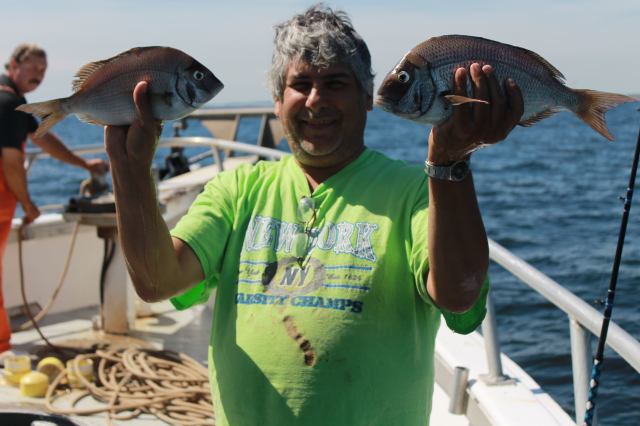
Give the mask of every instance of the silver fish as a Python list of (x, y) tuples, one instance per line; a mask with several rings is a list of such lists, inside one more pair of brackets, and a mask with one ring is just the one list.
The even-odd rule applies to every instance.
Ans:
[(42, 136), (56, 123), (72, 112), (81, 120), (91, 124), (108, 125), (128, 125), (136, 119), (136, 111), (132, 96), (133, 89), (138, 82), (143, 80), (149, 83), (148, 92), (150, 96), (153, 116), (159, 120), (172, 120), (180, 118), (197, 109), (210, 100), (223, 88), (223, 84), (217, 79), (211, 71), (186, 53), (170, 47), (137, 47), (108, 59), (87, 64), (78, 71), (73, 82), (73, 96), (43, 102), (21, 105), (15, 109), (36, 115), (43, 119), (35, 134), (36, 138)]
[(519, 125), (529, 126), (564, 109), (571, 111), (595, 130), (609, 140), (613, 139), (606, 126), (604, 114), (608, 110), (622, 103), (638, 101), (630, 96), (584, 89), (573, 89), (566, 86), (561, 72), (538, 54), (522, 48), (478, 37), (459, 35), (446, 35), (428, 39), (408, 52), (384, 79), (377, 94), (376, 105), (391, 113), (411, 120), (435, 125), (446, 121), (452, 113), (452, 107), (463, 103), (480, 101), (472, 98), (470, 84), (466, 97), (453, 95), (453, 75), (456, 68), (463, 67), (467, 68), (474, 63), (491, 65), (499, 82), (511, 77), (520, 87), (524, 102), (524, 111)]

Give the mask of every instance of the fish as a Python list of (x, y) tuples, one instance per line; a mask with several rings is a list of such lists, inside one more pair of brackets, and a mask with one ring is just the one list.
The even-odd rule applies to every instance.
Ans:
[(384, 78), (378, 91), (375, 104), (390, 113), (413, 121), (435, 125), (441, 124), (451, 116), (454, 107), (469, 102), (487, 102), (472, 98), (471, 84), (467, 84), (467, 96), (453, 95), (453, 74), (458, 67), (468, 68), (474, 63), (491, 65), (499, 82), (512, 78), (522, 91), (524, 110), (519, 125), (530, 126), (562, 110), (570, 110), (597, 132), (609, 140), (614, 138), (606, 127), (605, 112), (625, 102), (638, 102), (635, 98), (629, 96), (586, 89), (573, 89), (565, 85), (565, 78), (559, 70), (537, 53), (523, 48), (480, 37), (464, 35), (444, 35), (430, 38), (411, 49)]
[(33, 136), (40, 137), (47, 133), (50, 128), (69, 114), (75, 114), (80, 120), (91, 124), (120, 126), (131, 124), (136, 118), (136, 109), (133, 101), (132, 92), (138, 82), (147, 81), (153, 117), (159, 121), (179, 119), (204, 105), (222, 90), (223, 84), (210, 70), (189, 55), (175, 48), (159, 46), (133, 48), (107, 59), (88, 63), (77, 72), (72, 83), (73, 94), (69, 97), (34, 103), (20, 105), (15, 109), (37, 116), (42, 120)]

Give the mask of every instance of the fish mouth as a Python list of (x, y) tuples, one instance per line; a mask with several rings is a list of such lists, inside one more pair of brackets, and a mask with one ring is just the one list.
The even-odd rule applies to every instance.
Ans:
[(415, 119), (423, 115), (425, 113), (419, 108), (412, 112), (406, 112), (398, 109), (393, 102), (381, 97), (377, 97), (374, 102), (374, 105), (379, 107), (385, 111), (396, 115), (403, 118), (411, 119)]
[(216, 77), (212, 74), (212, 76), (214, 80), (211, 84), (209, 88), (208, 86), (210, 92), (211, 98), (215, 97), (224, 88), (224, 84)]
[(390, 112), (394, 112), (393, 109), (393, 104), (388, 100), (379, 96), (374, 100), (374, 105), (379, 107), (386, 111)]

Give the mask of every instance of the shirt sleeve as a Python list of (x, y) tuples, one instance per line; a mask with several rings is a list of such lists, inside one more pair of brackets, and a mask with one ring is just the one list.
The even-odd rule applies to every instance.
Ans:
[(23, 124), (27, 116), (35, 121), (32, 116), (31, 116), (19, 111), (15, 111), (15, 107), (19, 105), (19, 104), (0, 93), (0, 148), (15, 148), (21, 150), (24, 140), (20, 136), (20, 128)]
[(479, 296), (472, 307), (467, 311), (460, 313), (450, 312), (436, 305), (428, 293), (426, 283), (429, 268), (428, 261), (428, 196), (426, 179), (419, 189), (419, 196), (413, 210), (411, 221), (411, 234), (412, 240), (410, 258), (417, 290), (424, 301), (440, 310), (448, 327), (455, 332), (462, 334), (472, 333), (482, 322), (486, 313), (486, 300), (489, 289), (489, 279), (485, 279)]
[(216, 287), (218, 283), (226, 245), (234, 223), (237, 186), (236, 174), (232, 171), (219, 174), (206, 185), (204, 190), (196, 199), (185, 216), (184, 215), (171, 231), (171, 235), (183, 241), (194, 251), (200, 262), (205, 277), (203, 281), (181, 294), (172, 298), (171, 301), (176, 308), (180, 310), (188, 308), (196, 304), (203, 303), (207, 301), (212, 290)]
[(28, 133), (32, 133), (36, 131), (39, 126), (39, 124), (38, 122), (33, 115), (29, 115), (27, 129), (28, 129)]

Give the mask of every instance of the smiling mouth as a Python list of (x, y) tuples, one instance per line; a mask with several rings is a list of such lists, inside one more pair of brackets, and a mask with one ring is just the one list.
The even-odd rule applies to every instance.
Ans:
[(315, 126), (319, 126), (326, 125), (334, 123), (337, 120), (333, 118), (323, 118), (325, 119), (320, 119), (304, 120), (306, 119), (301, 120), (303, 123), (308, 125)]
[(324, 117), (303, 117), (299, 118), (300, 123), (305, 126), (308, 126), (312, 128), (321, 128), (326, 126), (330, 126), (335, 124), (338, 122), (338, 118), (333, 116), (328, 116)]

